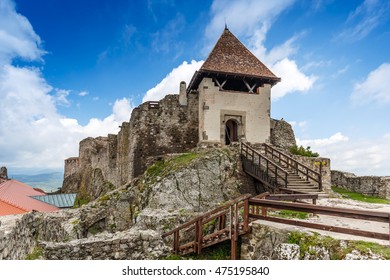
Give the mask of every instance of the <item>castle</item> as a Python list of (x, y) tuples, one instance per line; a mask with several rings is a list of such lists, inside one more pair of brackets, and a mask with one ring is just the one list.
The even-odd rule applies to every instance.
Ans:
[[(241, 141), (256, 143), (270, 142), (279, 146), (296, 144), (291, 127), (285, 122), (270, 119), (270, 102), (271, 88), (282, 79), (277, 77), (238, 40), (226, 27), (201, 69), (195, 72), (188, 86), (181, 81), (179, 95), (169, 95), (157, 102), (147, 102), (134, 109), (129, 122), (124, 122), (118, 134), (106, 137), (88, 138), (80, 142), (79, 157), (73, 157), (65, 160), (65, 168), (63, 190), (67, 192), (86, 192), (96, 198), (109, 187), (123, 185), (143, 173), (148, 165), (161, 155), (185, 152), (199, 145), (214, 145), (221, 146)], [(281, 131), (285, 131), (283, 137), (272, 137)]]

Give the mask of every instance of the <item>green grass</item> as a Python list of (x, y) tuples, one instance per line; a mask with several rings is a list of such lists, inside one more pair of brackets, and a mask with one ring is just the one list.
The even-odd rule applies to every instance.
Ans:
[(358, 193), (347, 190), (337, 187), (333, 186), (332, 189), (335, 192), (340, 194), (345, 198), (347, 198), (359, 201), (370, 203), (389, 204), (390, 204), (390, 200), (387, 199), (370, 196), (368, 196)]
[(329, 251), (330, 259), (337, 260), (344, 259), (346, 255), (354, 250), (359, 251), (362, 255), (369, 254), (371, 250), (371, 252), (375, 254), (379, 255), (388, 260), (390, 259), (390, 247), (371, 242), (361, 241), (356, 241), (348, 240), (346, 246), (340, 247), (340, 241), (328, 236), (322, 236), (317, 233), (313, 233), (313, 235), (309, 235), (305, 233), (301, 232), (293, 232), (295, 231), (289, 233), (289, 237), (287, 242), (293, 244), (298, 244), (300, 247), (300, 258), (303, 259), (306, 253), (315, 254), (313, 247), (325, 247)]
[(292, 218), (303, 219), (308, 219), (309, 217), (309, 213), (295, 211), (289, 210), (281, 210), (276, 212), (270, 215), (272, 215), (273, 216), (290, 219)]
[(36, 246), (31, 253), (27, 255), (25, 259), (28, 260), (34, 260), (41, 259), (39, 258), (43, 255), (43, 251), (41, 247), (37, 246)]

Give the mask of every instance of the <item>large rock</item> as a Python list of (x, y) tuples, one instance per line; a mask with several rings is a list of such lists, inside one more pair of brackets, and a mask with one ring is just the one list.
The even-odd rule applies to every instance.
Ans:
[(296, 141), (295, 137), (294, 132), (291, 125), (282, 119), (283, 120), (279, 120), (271, 119), (271, 137), (270, 135), (271, 144), (286, 150), (289, 150), (291, 147), (296, 146)]

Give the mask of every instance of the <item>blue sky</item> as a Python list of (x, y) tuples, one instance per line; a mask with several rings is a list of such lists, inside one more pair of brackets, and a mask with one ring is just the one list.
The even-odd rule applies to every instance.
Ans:
[(332, 168), (354, 172), (360, 175), (390, 175), (390, 50), (390, 2), (383, 0), (347, 1), (317, 0), (313, 1), (293, 0), (268, 1), (256, 0), (226, 1), (187, 1), (71, 0), (0, 0), (0, 165), (6, 165), (12, 173), (40, 170), (57, 170), (63, 168), (63, 158), (78, 155), (78, 142), (85, 137), (116, 133), (121, 122), (129, 119), (132, 108), (147, 100), (157, 100), (169, 93), (177, 93), (180, 80), (188, 80), (201, 65), (223, 30), (226, 21), (230, 30), (283, 81), (272, 89), (271, 116), (278, 119), (283, 118), (292, 124), (300, 144), (307, 146), (332, 160)]

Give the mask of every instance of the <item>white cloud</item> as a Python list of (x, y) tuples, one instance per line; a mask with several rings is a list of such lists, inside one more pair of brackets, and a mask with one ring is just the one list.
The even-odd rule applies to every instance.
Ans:
[(349, 14), (345, 24), (346, 24), (346, 28), (339, 33), (336, 39), (342, 39), (350, 41), (355, 41), (363, 39), (367, 36), (376, 28), (381, 24), (383, 24), (388, 20), (388, 16), (390, 12), (390, 3), (386, 0), (365, 0), (362, 4), (357, 7), (354, 11)]
[(272, 68), (274, 72), (277, 76), (282, 77), (282, 81), (272, 88), (272, 99), (275, 100), (279, 99), (287, 94), (291, 92), (298, 91), (305, 92), (312, 88), (313, 85), (317, 78), (315, 75), (307, 76), (299, 70), (297, 65), (295, 61), (286, 58), (277, 62)]
[(161, 99), (168, 94), (179, 94), (179, 86), (181, 81), (185, 81), (188, 85), (195, 71), (199, 70), (204, 61), (198, 61), (192, 60), (191, 63), (185, 61), (180, 65), (172, 70), (163, 80), (154, 87), (146, 92), (145, 96), (143, 98), (142, 102), (151, 101), (157, 101)]
[(0, 3), (0, 66), (11, 62), (13, 58), (17, 57), (32, 61), (35, 60), (40, 59), (45, 52), (40, 48), (41, 42), (40, 37), (36, 34), (28, 20), (23, 16), (15, 11), (15, 4), (10, 0), (2, 0)]
[[(296, 61), (289, 57), (293, 55), (299, 50), (295, 43), (303, 33), (294, 35), (283, 43), (268, 50), (265, 46), (267, 34), (273, 23), (281, 13), (293, 5), (295, 0), (273, 1), (245, 0), (243, 1), (231, 1), (215, 0), (212, 5), (211, 10), (212, 19), (206, 28), (206, 37), (208, 38), (207, 49), (210, 49), (210, 45), (215, 43), (217, 34), (221, 34), (225, 18), (226, 18), (229, 27), (236, 36), (240, 37), (249, 43), (247, 45), (251, 51), (273, 71), (275, 75), (282, 78), (282, 82), (275, 86), (272, 93), (272, 98), (276, 100), (291, 92), (306, 92), (311, 89), (317, 78), (313, 75), (309, 76), (305, 74), (299, 68)], [(239, 18), (236, 14), (246, 15)]]
[(351, 95), (352, 101), (358, 104), (362, 104), (370, 102), (385, 103), (389, 103), (390, 101), (390, 64), (385, 62), (376, 69), (369, 73), (367, 77), (363, 82), (355, 84), (354, 89)]
[(272, 23), (280, 13), (292, 5), (296, 0), (282, 0), (278, 1), (256, 0), (243, 0), (237, 1), (215, 0), (211, 7), (211, 15), (212, 19), (206, 28), (206, 36), (209, 40), (209, 44), (213, 44), (217, 38), (217, 37), (222, 31), (226, 20), (228, 26), (237, 36), (252, 37), (255, 32), (261, 31), (262, 35), (265, 35)]
[(390, 143), (389, 139), (390, 134), (385, 134), (384, 136), (377, 139), (351, 139), (339, 132), (327, 138), (322, 139), (304, 140), (297, 139), (298, 145), (302, 145), (305, 147), (310, 146), (312, 151), (318, 152), (322, 156), (327, 157), (331, 159), (331, 168), (334, 170), (339, 170), (352, 172), (358, 175), (371, 175), (390, 176)]
[(102, 120), (93, 118), (84, 126), (80, 125), (77, 120), (65, 117), (59, 114), (56, 107), (58, 97), (50, 95), (52, 88), (42, 77), (41, 73), (38, 69), (19, 68), (7, 64), (0, 72), (0, 109), (0, 123), (1, 127), (0, 134), (0, 154), (1, 164), (14, 168), (20, 167), (29, 168), (62, 168), (64, 158), (78, 155), (78, 142), (86, 137), (104, 135), (118, 132), (120, 124), (124, 121), (128, 121), (133, 107), (130, 100), (125, 98), (115, 101), (112, 114)]
[(90, 93), (87, 91), (82, 91), (77, 94), (82, 97), (89, 95), (88, 94)]

